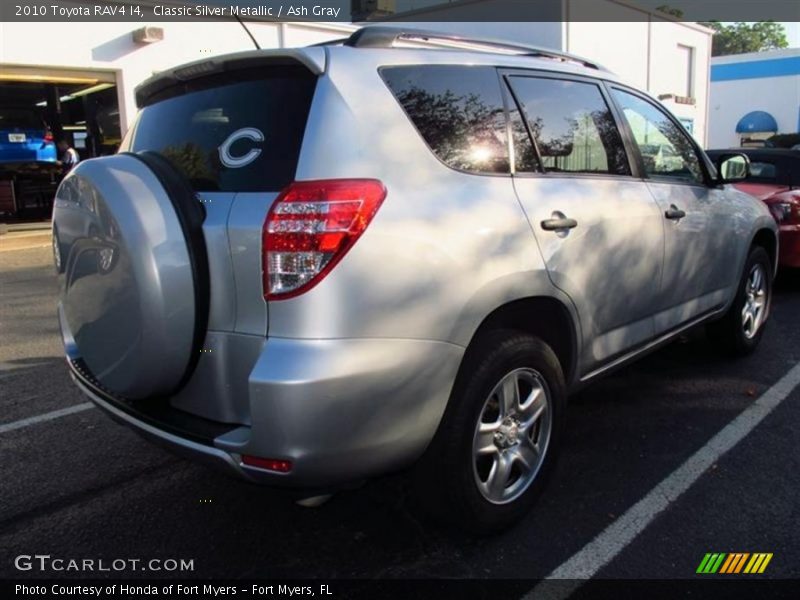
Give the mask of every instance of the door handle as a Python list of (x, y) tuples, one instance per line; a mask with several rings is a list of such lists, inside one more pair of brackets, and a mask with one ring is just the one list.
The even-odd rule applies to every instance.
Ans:
[(680, 220), (686, 216), (686, 212), (677, 208), (673, 203), (669, 209), (665, 211), (665, 218), (672, 220)]
[(547, 231), (561, 231), (571, 229), (577, 227), (578, 223), (575, 219), (568, 218), (559, 214), (560, 216), (541, 221), (541, 228)]

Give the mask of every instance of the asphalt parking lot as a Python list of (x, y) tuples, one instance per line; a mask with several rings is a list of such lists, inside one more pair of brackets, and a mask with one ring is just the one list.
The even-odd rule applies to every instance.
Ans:
[[(302, 509), (272, 491), (233, 480), (163, 452), (90, 407), (70, 382), (63, 359), (55, 314), (56, 288), (49, 247), (0, 252), (0, 482), (0, 578), (25, 577), (14, 565), (14, 556), (45, 553), (66, 558), (193, 558), (195, 570), (180, 577), (426, 578), (431, 577), (538, 579), (567, 564), (603, 532), (611, 531), (680, 466), (703, 450), (720, 431), (764, 397), (781, 400), (752, 431), (706, 469), (677, 498), (663, 493), (660, 507), (653, 508), (632, 535), (603, 535), (585, 554), (604, 554), (592, 573), (601, 578), (691, 578), (707, 552), (767, 552), (775, 554), (762, 578), (800, 578), (800, 389), (785, 378), (800, 361), (800, 275), (779, 276), (771, 321), (757, 354), (735, 363), (719, 356), (699, 332), (598, 383), (571, 399), (563, 455), (547, 493), (522, 525), (496, 538), (476, 539), (429, 525), (408, 507), (403, 476), (392, 476), (338, 495), (320, 509)], [(133, 571), (107, 575), (113, 577), (165, 576)], [(75, 406), (75, 411), (43, 421), (40, 416)], [(38, 572), (36, 577), (64, 575)]]

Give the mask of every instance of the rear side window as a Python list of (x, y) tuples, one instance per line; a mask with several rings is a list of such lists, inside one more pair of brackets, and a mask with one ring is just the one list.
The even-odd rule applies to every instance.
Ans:
[(778, 171), (776, 165), (768, 162), (758, 161), (754, 161), (750, 163), (750, 174), (752, 179), (757, 179), (775, 181), (778, 179)]
[(381, 70), (382, 77), (429, 147), (439, 159), (454, 169), (480, 173), (509, 173), (509, 165), (505, 113), (498, 77), (495, 68), (485, 67), (434, 65), (433, 66), (387, 67)]
[(609, 108), (597, 84), (576, 81), (522, 76), (509, 77), (510, 84), (526, 118), (535, 147), (527, 140), (522, 147), (517, 139), (516, 152), (521, 158), (517, 160), (517, 166), (528, 167), (519, 170), (531, 170), (536, 163), (534, 153), (538, 151), (544, 171), (551, 172), (586, 173), (629, 175), (630, 171), (622, 140)]
[(187, 177), (196, 191), (278, 191), (293, 180), (317, 78), (303, 67), (277, 66), (257, 70), (233, 71), (224, 75), (189, 82), (183, 86), (165, 91), (160, 100), (142, 109), (129, 146), (132, 151), (154, 150), (162, 154)]

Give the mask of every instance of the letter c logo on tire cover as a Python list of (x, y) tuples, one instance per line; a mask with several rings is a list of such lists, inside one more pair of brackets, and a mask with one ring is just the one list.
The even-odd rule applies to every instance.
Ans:
[(247, 153), (241, 156), (233, 156), (230, 151), (231, 146), (237, 141), (241, 139), (249, 139), (255, 142), (262, 142), (265, 138), (264, 134), (257, 128), (248, 127), (235, 130), (219, 147), (219, 157), (222, 164), (229, 168), (240, 168), (246, 166), (254, 161), (261, 154), (261, 149), (255, 148), (250, 149)]

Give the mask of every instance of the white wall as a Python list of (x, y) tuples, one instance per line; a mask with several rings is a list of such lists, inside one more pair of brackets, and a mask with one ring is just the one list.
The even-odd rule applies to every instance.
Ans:
[[(597, 62), (606, 67), (636, 87), (646, 90), (648, 85), (648, 22), (568, 22), (564, 50)], [(611, 4), (612, 12), (615, 7)]]
[[(640, 11), (623, 4), (607, 2), (608, 19), (621, 19), (616, 22), (588, 22), (572, 21), (568, 23), (565, 50), (597, 61), (616, 73), (628, 83), (657, 97), (664, 94), (683, 95), (686, 87), (681, 76), (679, 44), (694, 49), (693, 97), (697, 100), (695, 105), (678, 104), (666, 99), (663, 104), (678, 117), (692, 119), (694, 123), (694, 136), (702, 144), (706, 142), (711, 35), (708, 30), (694, 25), (651, 17), (649, 21), (641, 19)], [(579, 15), (580, 0), (571, 0), (570, 17)]]
[[(776, 119), (779, 133), (796, 133), (800, 127), (798, 111), (800, 111), (800, 73), (776, 77), (759, 77), (744, 79), (715, 81), (711, 84), (710, 95), (710, 124), (709, 147), (738, 147), (740, 143), (740, 135), (736, 133), (735, 128), (741, 118), (752, 111), (764, 111), (769, 113)], [(771, 51), (716, 57), (712, 58), (712, 66), (734, 64), (743, 66), (752, 62), (770, 62), (785, 59), (800, 59), (800, 48), (791, 48)]]
[(735, 132), (738, 121), (749, 112), (760, 110), (770, 113), (777, 121), (779, 132), (786, 133), (796, 132), (798, 128), (798, 112), (800, 108), (800, 75), (783, 77), (763, 78), (713, 82), (711, 87), (710, 108), (709, 148), (720, 148), (739, 147), (741, 137)]
[(676, 75), (682, 72), (675, 63), (682, 58), (677, 45), (689, 46), (694, 49), (694, 85), (693, 95), (696, 101), (694, 106), (675, 103), (668, 100), (663, 103), (677, 116), (694, 119), (694, 136), (701, 144), (706, 145), (708, 141), (709, 71), (710, 67), (711, 35), (709, 31), (694, 27), (690, 24), (680, 24), (664, 21), (652, 21), (651, 26), (650, 69), (650, 83), (648, 91), (656, 96), (664, 94), (680, 94), (685, 86), (682, 81), (676, 80)]

